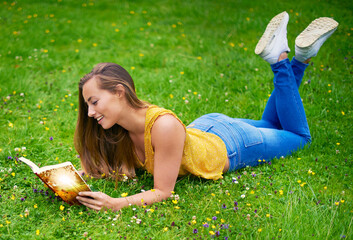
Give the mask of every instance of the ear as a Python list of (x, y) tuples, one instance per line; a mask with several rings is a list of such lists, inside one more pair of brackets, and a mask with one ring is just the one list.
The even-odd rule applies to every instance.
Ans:
[(125, 96), (125, 89), (123, 85), (121, 84), (117, 84), (116, 89), (116, 95), (119, 99), (120, 98)]

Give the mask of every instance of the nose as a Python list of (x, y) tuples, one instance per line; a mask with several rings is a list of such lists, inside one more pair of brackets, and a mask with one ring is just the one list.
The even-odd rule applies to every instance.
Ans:
[(94, 117), (95, 113), (94, 109), (92, 107), (88, 106), (88, 116), (90, 117)]

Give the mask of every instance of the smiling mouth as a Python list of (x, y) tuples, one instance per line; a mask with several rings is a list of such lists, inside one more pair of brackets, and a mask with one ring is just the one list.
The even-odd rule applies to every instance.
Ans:
[(97, 119), (98, 123), (102, 118), (103, 120), (103, 116), (102, 116), (98, 118)]

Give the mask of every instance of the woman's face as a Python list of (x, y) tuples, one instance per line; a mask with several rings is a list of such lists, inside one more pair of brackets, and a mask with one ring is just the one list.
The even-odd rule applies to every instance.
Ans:
[(114, 94), (106, 90), (100, 88), (98, 82), (97, 78), (92, 78), (85, 83), (82, 90), (82, 94), (84, 99), (88, 106), (88, 116), (93, 118), (97, 120), (98, 124), (99, 124), (105, 129), (109, 129), (114, 125), (119, 122), (119, 119), (122, 114), (122, 105), (124, 101), (121, 100), (124, 98), (123, 94), (119, 93)]

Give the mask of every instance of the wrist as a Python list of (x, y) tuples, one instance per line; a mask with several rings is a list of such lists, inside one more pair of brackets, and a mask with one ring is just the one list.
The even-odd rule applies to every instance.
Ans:
[(122, 201), (119, 201), (122, 199), (118, 198), (110, 198), (109, 201), (110, 205), (109, 203), (110, 207), (107, 207), (110, 209), (114, 211), (117, 211), (124, 207), (125, 207), (125, 206)]
[(131, 200), (130, 202), (129, 199), (127, 197), (123, 197), (124, 205), (127, 206), (131, 206), (132, 204)]
[(120, 210), (122, 208), (127, 207), (132, 205), (132, 202), (127, 199), (128, 198), (123, 197), (121, 198), (114, 198), (114, 205), (116, 210)]

